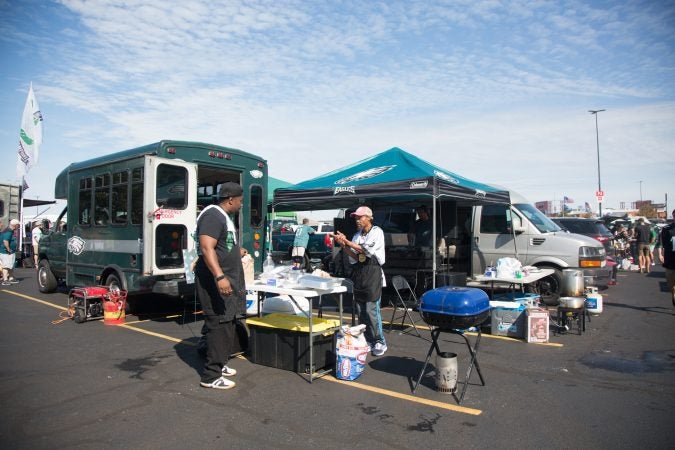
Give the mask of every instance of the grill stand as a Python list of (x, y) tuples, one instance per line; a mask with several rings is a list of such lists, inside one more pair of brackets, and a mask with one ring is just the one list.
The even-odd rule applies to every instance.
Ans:
[(477, 358), (481, 337), (482, 335), (480, 327), (477, 327), (478, 331), (475, 345), (472, 347), (467, 336), (465, 335), (463, 330), (434, 328), (431, 333), (432, 342), (426, 357), (425, 362), (412, 392), (415, 394), (416, 390), (419, 385), (424, 374), (430, 358), (434, 350), (439, 354), (441, 353), (437, 341), (441, 332), (447, 332), (461, 336), (464, 340), (471, 356), (471, 361), (468, 368), (462, 391), (458, 400), (458, 404), (461, 404), (467, 389), (474, 365), (479, 376), (481, 382), (484, 387), (485, 383)]

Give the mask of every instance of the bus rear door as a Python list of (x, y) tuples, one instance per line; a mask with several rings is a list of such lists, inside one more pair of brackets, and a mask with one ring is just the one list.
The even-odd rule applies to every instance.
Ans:
[(183, 249), (191, 250), (196, 246), (192, 235), (196, 229), (197, 197), (197, 165), (173, 159), (167, 159), (154, 156), (145, 156), (144, 220), (143, 235), (143, 272), (146, 276), (157, 275), (184, 274)]

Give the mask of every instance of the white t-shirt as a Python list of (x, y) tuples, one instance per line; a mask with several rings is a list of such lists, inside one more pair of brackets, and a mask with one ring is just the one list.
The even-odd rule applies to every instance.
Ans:
[[(351, 240), (362, 247), (366, 256), (369, 257), (375, 257), (380, 265), (381, 267), (385, 262), (385, 242), (383, 230), (378, 227), (373, 225), (369, 232), (365, 234), (362, 233), (362, 230), (358, 230)], [(383, 287), (386, 286), (386, 281), (383, 270), (382, 272), (382, 277)], [(355, 264), (357, 261), (349, 255), (349, 260), (350, 264)]]

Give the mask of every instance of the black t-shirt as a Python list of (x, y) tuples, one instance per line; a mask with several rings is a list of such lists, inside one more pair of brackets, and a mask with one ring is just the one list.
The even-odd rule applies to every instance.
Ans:
[(663, 248), (663, 252), (664, 260), (663, 267), (668, 269), (675, 270), (675, 224), (671, 224), (662, 229), (661, 234), (661, 241)]
[(635, 229), (635, 236), (637, 244), (646, 244), (650, 242), (651, 234), (651, 228), (647, 225), (637, 225)]
[(204, 235), (217, 239), (216, 250), (219, 266), (230, 282), (234, 293), (230, 296), (221, 296), (218, 292), (213, 276), (205, 262), (203, 256), (199, 258), (195, 271), (198, 278), (197, 294), (203, 307), (205, 314), (216, 314), (223, 315), (231, 319), (236, 314), (241, 313), (242, 305), (245, 310), (245, 280), (241, 257), (240, 247), (235, 241), (236, 230), (228, 230), (227, 222), (220, 207), (213, 207), (203, 212), (197, 223), (197, 236)]

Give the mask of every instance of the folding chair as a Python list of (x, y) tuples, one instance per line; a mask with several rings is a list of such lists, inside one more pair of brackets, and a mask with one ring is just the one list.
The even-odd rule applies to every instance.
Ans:
[[(392, 276), (392, 283), (397, 296), (393, 301), (394, 308), (390, 322), (389, 331), (391, 331), (393, 327), (397, 310), (402, 308), (403, 314), (401, 317), (401, 327), (405, 326), (406, 316), (409, 320), (413, 329), (418, 336), (421, 337), (421, 335), (410, 312), (412, 308), (409, 304), (413, 303), (418, 307), (418, 300), (414, 292), (405, 278), (401, 275)], [(401, 332), (406, 333), (409, 329)]]

